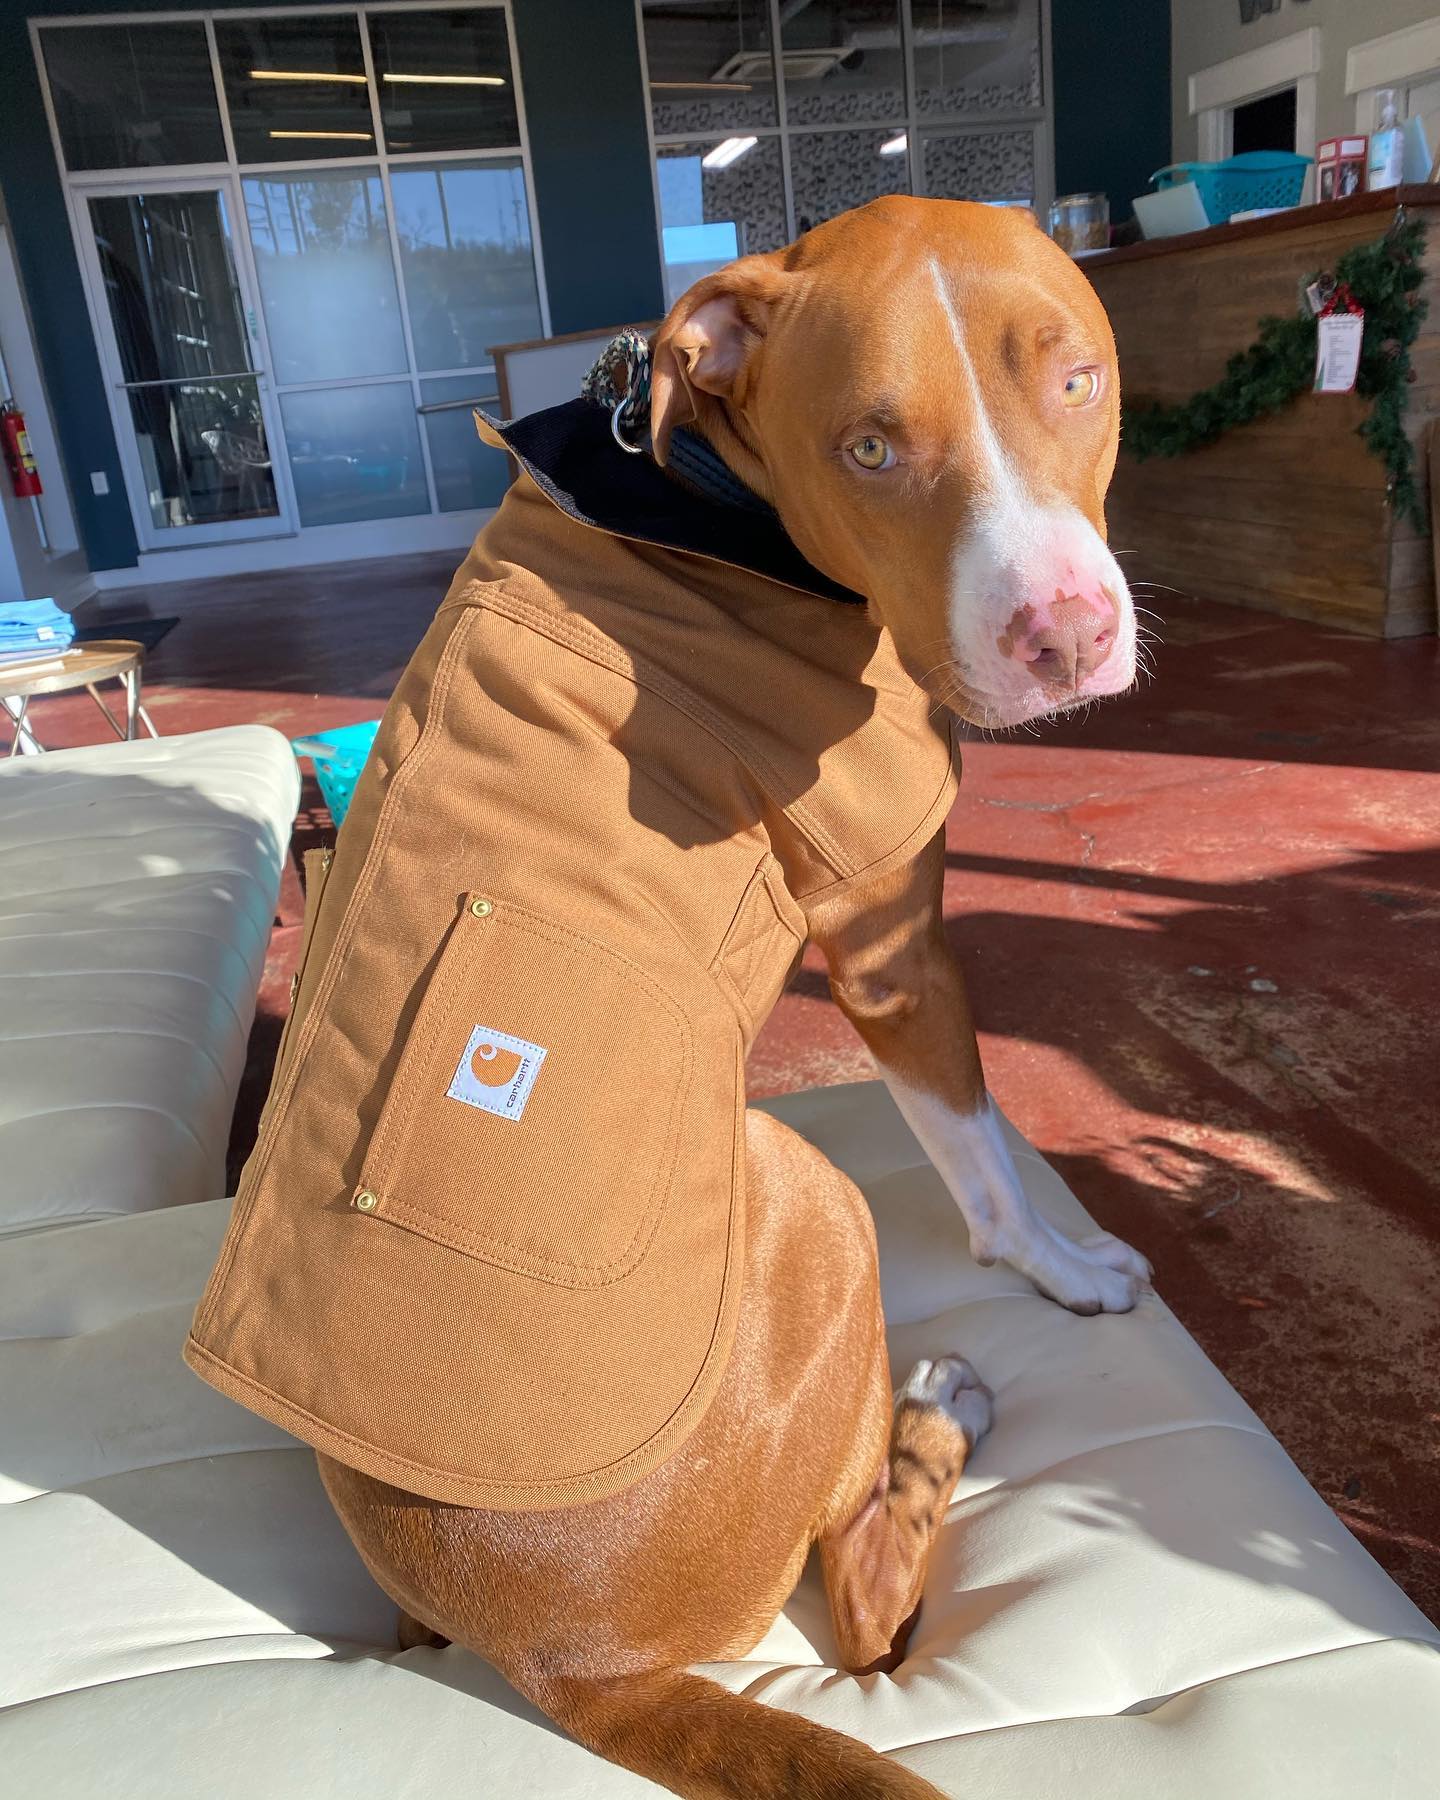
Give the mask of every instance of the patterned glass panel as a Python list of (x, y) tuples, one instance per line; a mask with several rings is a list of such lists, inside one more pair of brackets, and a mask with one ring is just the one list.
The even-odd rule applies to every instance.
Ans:
[(802, 232), (844, 211), (883, 195), (910, 192), (909, 160), (903, 126), (859, 131), (793, 134), (790, 142), (791, 168), (797, 231)]
[(1002, 130), (928, 131), (922, 133), (921, 149), (925, 191), (933, 197), (987, 201), (1031, 206), (1035, 198), (1035, 134), (1029, 127)]

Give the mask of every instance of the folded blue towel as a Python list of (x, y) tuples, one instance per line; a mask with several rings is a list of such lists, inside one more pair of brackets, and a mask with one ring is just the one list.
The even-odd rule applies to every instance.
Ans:
[(51, 598), (7, 603), (0, 605), (0, 648), (9, 648), (21, 643), (46, 648), (65, 647), (74, 639), (75, 625), (72, 616), (58, 607)]
[(0, 606), (0, 667), (26, 661), (56, 657), (70, 647), (75, 635), (74, 619), (49, 599), (7, 603)]

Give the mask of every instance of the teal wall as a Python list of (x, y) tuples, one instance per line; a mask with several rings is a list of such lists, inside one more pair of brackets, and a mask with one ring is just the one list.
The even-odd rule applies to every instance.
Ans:
[[(633, 0), (514, 0), (516, 36), (553, 330), (559, 333), (656, 316), (661, 309), (662, 286)], [(178, 9), (179, 0), (0, 0), (0, 182), (85, 551), (93, 570), (133, 567), (138, 549), (26, 23), (26, 16), (125, 13)], [(109, 496), (94, 496), (89, 473), (99, 470), (109, 478)], [(229, 4), (255, 6), (257, 0), (208, 0), (214, 10)]]
[(1105, 191), (1110, 197), (1112, 221), (1119, 223), (1131, 217), (1134, 197), (1148, 191), (1150, 174), (1171, 161), (1171, 0), (1052, 0), (1053, 122), (1057, 195), (1078, 191)]
[(654, 318), (663, 311), (663, 288), (634, 0), (515, 0), (514, 14), (552, 326), (557, 334)]

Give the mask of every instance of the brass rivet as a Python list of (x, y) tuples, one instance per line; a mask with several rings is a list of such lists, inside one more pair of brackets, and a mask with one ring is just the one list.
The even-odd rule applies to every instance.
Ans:
[(363, 1190), (354, 1197), (354, 1205), (356, 1209), (366, 1213), (374, 1211), (378, 1205), (378, 1198), (376, 1194), (368, 1190)]
[(476, 918), (483, 918), (489, 916), (494, 910), (492, 902), (487, 899), (478, 898), (471, 901), (469, 910)]

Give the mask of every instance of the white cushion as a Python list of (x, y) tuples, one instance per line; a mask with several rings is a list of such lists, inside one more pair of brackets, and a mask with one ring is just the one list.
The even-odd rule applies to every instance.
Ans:
[[(1342, 1527), (1163, 1305), (1150, 1298), (1129, 1318), (1076, 1319), (1035, 1295), (1015, 1274), (970, 1263), (957, 1213), (879, 1085), (863, 1083), (769, 1103), (857, 1176), (876, 1214), (896, 1376), (920, 1353), (962, 1349), (996, 1390), (996, 1423), (966, 1472), (934, 1557), (909, 1658), (892, 1678), (836, 1675), (822, 1591), (813, 1571), (751, 1657), (707, 1671), (730, 1686), (844, 1728), (899, 1756), (950, 1795), (1038, 1800), (1431, 1800), (1440, 1759), (1440, 1637)], [(589, 1756), (547, 1725), (491, 1671), (460, 1649), (396, 1651), (394, 1609), (371, 1584), (325, 1502), (309, 1452), (193, 1379), (178, 1360), (186, 1322), (225, 1225), (223, 1202), (13, 1240), (0, 1246), (0, 1499), (0, 1709), (0, 1761), (14, 1790), (58, 1800), (380, 1800), (450, 1792), (490, 1800), (616, 1800), (660, 1791)], [(1045, 1213), (1074, 1232), (1088, 1221), (1057, 1176), (1017, 1138), (1026, 1185)]]
[(0, 1190), (0, 1234), (224, 1195), (227, 1140), (299, 790), (298, 770), (286, 739), (266, 726), (243, 727), (64, 751), (0, 763)]

